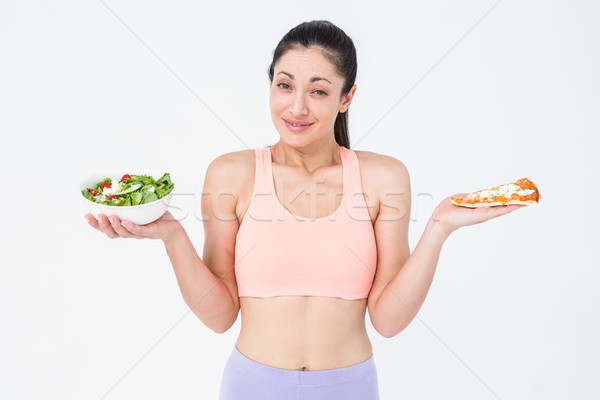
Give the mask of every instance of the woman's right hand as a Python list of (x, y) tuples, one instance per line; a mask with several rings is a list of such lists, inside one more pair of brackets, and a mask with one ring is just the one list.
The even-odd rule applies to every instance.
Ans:
[(103, 233), (110, 238), (117, 238), (160, 239), (166, 242), (174, 238), (183, 228), (179, 221), (176, 220), (168, 210), (161, 218), (151, 223), (144, 225), (137, 225), (125, 220), (121, 221), (118, 217), (113, 215), (107, 216), (103, 214), (99, 214), (97, 219), (91, 214), (86, 214), (85, 217), (91, 227)]

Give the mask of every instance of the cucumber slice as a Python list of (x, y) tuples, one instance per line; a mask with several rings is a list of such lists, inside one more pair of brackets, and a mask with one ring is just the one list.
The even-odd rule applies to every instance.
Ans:
[(117, 197), (119, 195), (130, 193), (142, 187), (142, 184), (132, 184), (130, 187), (123, 191), (118, 192), (116, 193)]

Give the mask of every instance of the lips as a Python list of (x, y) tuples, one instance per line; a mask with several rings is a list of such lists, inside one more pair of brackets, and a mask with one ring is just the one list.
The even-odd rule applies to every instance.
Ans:
[(308, 123), (303, 121), (296, 120), (284, 119), (285, 124), (288, 129), (294, 132), (298, 132), (302, 131), (306, 129), (312, 125), (312, 123)]

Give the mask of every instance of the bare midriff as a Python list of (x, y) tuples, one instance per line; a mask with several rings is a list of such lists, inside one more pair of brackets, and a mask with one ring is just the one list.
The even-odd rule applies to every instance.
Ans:
[(237, 349), (251, 360), (273, 367), (291, 370), (324, 370), (351, 366), (366, 361), (372, 354), (372, 347), (366, 331), (365, 320), (367, 299), (349, 300), (329, 297), (299, 296), (280, 296), (268, 298), (240, 297), (241, 317), (241, 330), (236, 345)]

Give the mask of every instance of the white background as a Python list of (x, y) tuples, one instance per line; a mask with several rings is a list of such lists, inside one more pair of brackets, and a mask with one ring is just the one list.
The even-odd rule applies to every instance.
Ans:
[[(0, 6), (0, 176), (2, 183), (0, 246), (0, 399), (216, 399), (222, 370), (239, 332), (240, 320), (222, 336), (209, 330), (187, 310), (161, 242), (109, 239), (88, 227), (77, 189), (79, 180), (93, 169), (141, 167), (171, 172), (179, 193), (200, 194), (207, 164), (222, 153), (273, 144), (279, 139), (269, 116), (267, 67), (278, 40), (292, 27), (305, 20), (330, 19), (354, 39), (359, 58), (358, 89), (350, 112), (351, 148), (392, 155), (405, 163), (411, 173), (413, 204), (410, 243), (413, 249), (435, 204), (450, 194), (496, 185), (527, 176), (539, 185), (542, 203), (489, 222), (457, 231), (445, 243), (430, 294), (413, 324), (392, 339), (381, 338), (367, 322), (374, 349), (382, 399), (592, 399), (600, 396), (595, 380), (600, 371), (599, 258), (594, 248), (598, 243), (598, 178), (600, 72), (600, 5), (591, 1), (478, 1), (372, 2), (356, 1), (284, 3), (280, 1), (223, 2), (91, 1), (1, 1)], [(181, 195), (173, 201), (190, 214), (183, 222), (198, 251), (203, 247), (203, 224), (195, 217), (200, 197)]]

